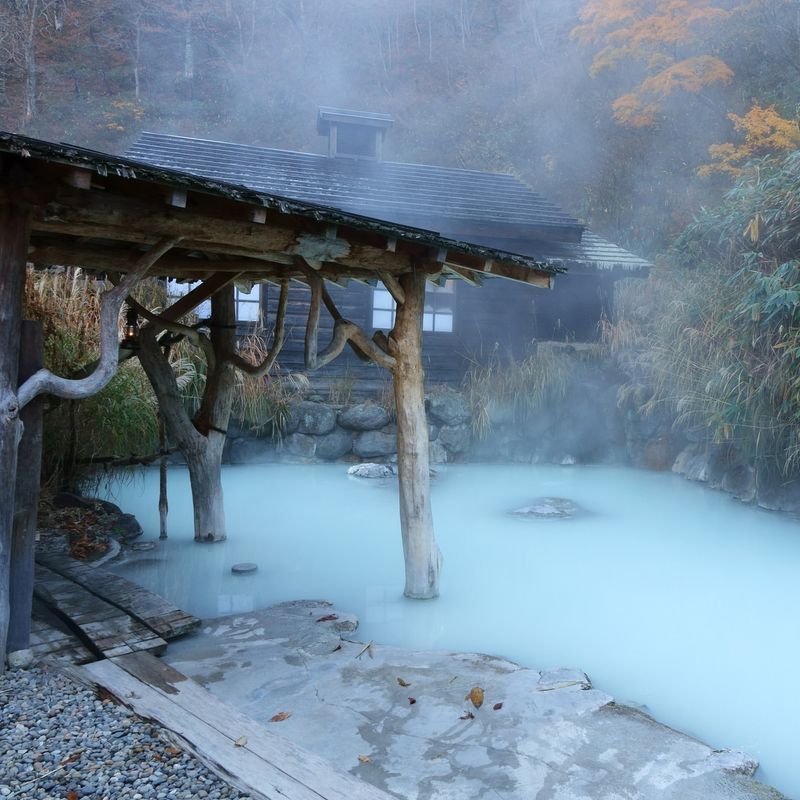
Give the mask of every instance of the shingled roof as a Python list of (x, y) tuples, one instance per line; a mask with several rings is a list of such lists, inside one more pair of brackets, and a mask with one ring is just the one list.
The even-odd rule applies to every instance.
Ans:
[(435, 230), (441, 235), (581, 268), (640, 270), (650, 266), (646, 261), (587, 231), (583, 225), (512, 175), (394, 162), (333, 158), (322, 155), (170, 135), (144, 132), (125, 155), (148, 164), (222, 181), (400, 224)]

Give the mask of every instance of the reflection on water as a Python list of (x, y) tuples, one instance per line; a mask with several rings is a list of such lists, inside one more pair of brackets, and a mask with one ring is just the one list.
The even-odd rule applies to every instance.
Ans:
[[(618, 699), (647, 705), (658, 719), (695, 735), (714, 746), (744, 749), (762, 761), (761, 778), (800, 798), (800, 741), (796, 735), (800, 698), (786, 683), (798, 659), (800, 523), (746, 506), (673, 476), (606, 467), (462, 466), (448, 468), (435, 481), (433, 499), (437, 536), (445, 557), (441, 597), (434, 602), (403, 599), (403, 570), (395, 485), (348, 479), (343, 465), (228, 467), (224, 475), (229, 541), (212, 545), (194, 544), (187, 475), (183, 469), (170, 472), (170, 540), (113, 568), (205, 618), (252, 609), (289, 599), (322, 598), (360, 616), (360, 638), (407, 646), (489, 652), (536, 667), (578, 666)], [(118, 489), (117, 501), (139, 518), (149, 538), (157, 541), (157, 472)], [(518, 519), (506, 513), (546, 496), (569, 498), (591, 513), (571, 519)], [(231, 575), (232, 564), (255, 561), (259, 571), (250, 575)]]

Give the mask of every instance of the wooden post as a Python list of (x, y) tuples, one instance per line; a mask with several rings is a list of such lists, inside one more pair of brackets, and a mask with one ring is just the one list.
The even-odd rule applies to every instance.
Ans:
[(4, 672), (10, 611), (9, 594), (11, 549), (18, 446), (21, 430), (17, 392), (18, 382), (18, 365), (21, 329), (21, 312), (25, 278), (26, 258), (29, 235), (29, 212), (15, 205), (1, 204), (0, 209), (0, 673)]
[[(7, 648), (9, 653), (28, 649), (30, 644), (35, 549), (42, 452), (42, 398), (35, 398), (19, 414), (24, 428), (18, 451), (15, 502), (10, 572), (10, 617)], [(21, 383), (43, 366), (43, 328), (41, 322), (23, 321), (22, 326), (22, 338), (19, 363), (19, 382)]]
[(167, 530), (168, 503), (167, 482), (167, 451), (166, 428), (163, 416), (159, 410), (159, 447), (161, 455), (159, 469), (160, 482), (159, 489), (159, 499), (158, 506), (159, 510), (160, 532), (159, 539), (167, 539), (168, 535)]
[(434, 536), (430, 494), (429, 439), (424, 400), (424, 375), (422, 365), (422, 325), (425, 295), (425, 273), (421, 271), (399, 276), (405, 301), (397, 306), (395, 325), (390, 338), (390, 351), (397, 361), (392, 374), (397, 418), (397, 448), (401, 527), (406, 572), (405, 595), (411, 598), (426, 599), (438, 596), (442, 557)]

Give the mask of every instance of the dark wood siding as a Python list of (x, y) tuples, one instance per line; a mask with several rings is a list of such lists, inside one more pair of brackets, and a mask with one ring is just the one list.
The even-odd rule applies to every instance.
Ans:
[[(597, 338), (597, 324), (601, 314), (610, 312), (611, 280), (595, 273), (558, 276), (554, 290), (546, 290), (498, 279), (489, 279), (479, 288), (458, 280), (455, 286), (455, 313), (452, 333), (425, 332), (423, 344), (423, 357), (427, 383), (459, 384), (471, 363), (485, 361), (494, 354), (522, 358), (529, 350), (531, 342), (537, 339), (592, 341)], [(313, 384), (323, 390), (338, 382), (358, 384), (361, 391), (370, 392), (388, 383), (389, 374), (373, 363), (364, 363), (347, 347), (338, 359), (310, 376)], [(278, 363), (283, 371), (304, 372), (304, 334), (310, 298), (310, 291), (297, 283), (291, 286), (287, 320), (287, 339)], [(357, 323), (368, 333), (372, 332), (372, 287), (352, 281), (346, 288), (328, 284), (329, 290), (343, 316)], [(268, 320), (271, 324), (275, 314), (279, 292), (278, 287), (267, 285), (264, 292)], [(320, 346), (324, 347), (331, 338), (333, 322), (323, 307), (320, 325)]]

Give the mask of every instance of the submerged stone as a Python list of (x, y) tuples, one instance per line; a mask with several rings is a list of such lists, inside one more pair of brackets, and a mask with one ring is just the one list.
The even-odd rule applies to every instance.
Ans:
[(257, 564), (250, 562), (243, 562), (235, 564), (231, 568), (231, 572), (234, 574), (250, 574), (256, 572), (258, 568)]
[(382, 479), (394, 477), (395, 473), (392, 467), (383, 464), (371, 463), (361, 463), (348, 468), (347, 474), (354, 477), (373, 479)]
[(530, 505), (509, 512), (514, 516), (530, 518), (551, 519), (561, 519), (573, 517), (581, 511), (580, 507), (569, 499), (556, 497), (544, 497), (536, 500)]

